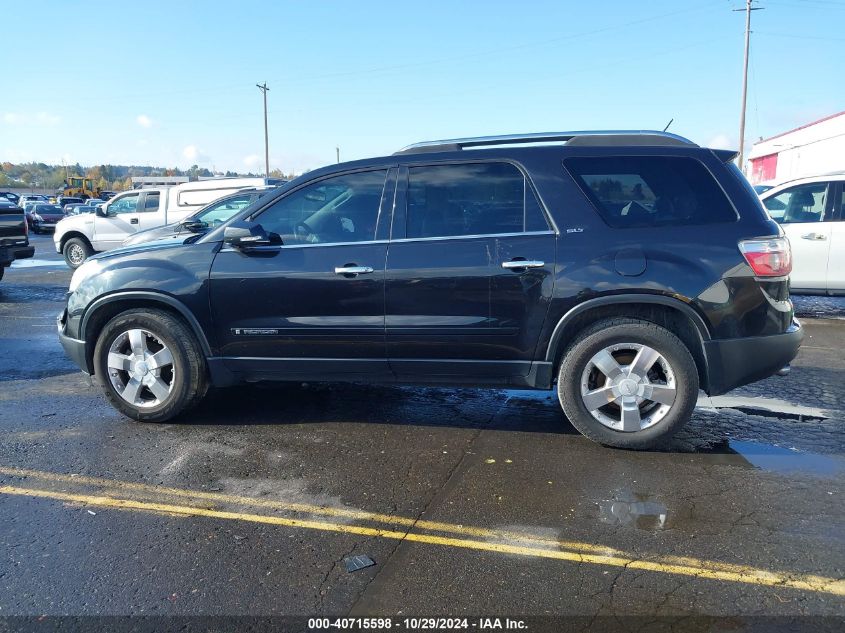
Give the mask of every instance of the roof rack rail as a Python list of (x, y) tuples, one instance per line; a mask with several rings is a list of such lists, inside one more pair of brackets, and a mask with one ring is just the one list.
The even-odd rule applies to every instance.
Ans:
[(648, 130), (614, 130), (612, 131), (580, 131), (518, 134), (476, 137), (420, 142), (405, 147), (394, 154), (406, 154), (426, 152), (440, 152), (461, 150), (466, 148), (518, 144), (553, 142), (563, 142), (568, 145), (589, 146), (613, 146), (630, 145), (653, 146), (698, 146), (690, 140), (675, 134), (665, 132)]

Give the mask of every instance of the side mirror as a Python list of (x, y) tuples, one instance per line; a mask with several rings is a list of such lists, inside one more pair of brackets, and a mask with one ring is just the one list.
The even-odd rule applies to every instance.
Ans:
[(223, 242), (239, 250), (248, 250), (256, 247), (265, 246), (282, 245), (282, 239), (277, 233), (265, 231), (263, 227), (259, 224), (252, 224), (244, 222), (239, 222), (224, 228)]
[(190, 232), (198, 233), (203, 231), (208, 228), (206, 224), (201, 221), (186, 219), (180, 223), (184, 229)]
[(108, 217), (107, 210), (103, 207), (97, 207), (95, 211), (95, 212), (98, 217), (104, 217), (102, 218)]

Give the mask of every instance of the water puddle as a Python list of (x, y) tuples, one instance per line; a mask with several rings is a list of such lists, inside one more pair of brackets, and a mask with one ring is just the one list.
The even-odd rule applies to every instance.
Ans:
[(845, 474), (845, 458), (834, 455), (825, 455), (802, 452), (773, 445), (744, 441), (731, 440), (728, 444), (730, 450), (743, 458), (752, 465), (761, 469), (782, 474), (807, 474), (813, 476), (829, 478)]
[(625, 491), (618, 491), (613, 499), (599, 501), (599, 517), (602, 522), (612, 525), (631, 525), (643, 530), (660, 530), (666, 527), (668, 515), (668, 509), (664, 504), (651, 500), (647, 496)]
[(698, 398), (697, 408), (716, 410), (723, 409), (733, 409), (751, 415), (784, 419), (793, 419), (801, 421), (819, 421), (827, 419), (831, 416), (829, 412), (819, 408), (800, 405), (774, 398), (758, 397), (726, 396), (716, 396), (710, 397), (703, 395)]

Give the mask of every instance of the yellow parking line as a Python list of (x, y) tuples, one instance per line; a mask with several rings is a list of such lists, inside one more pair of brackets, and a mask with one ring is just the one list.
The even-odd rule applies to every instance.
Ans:
[(649, 560), (498, 543), (352, 525), (216, 510), (187, 506), (145, 502), (127, 499), (5, 486), (0, 486), (0, 494), (34, 497), (126, 510), (139, 510), (173, 515), (196, 516), (368, 536), (530, 557), (536, 557), (689, 576), (698, 578), (794, 589), (845, 596), (845, 580), (813, 576), (769, 571), (739, 565), (723, 566), (685, 558), (690, 564), (665, 563), (657, 559)]
[(413, 526), (420, 529), (458, 534), (480, 538), (495, 538), (528, 542), (544, 545), (564, 547), (578, 551), (595, 552), (605, 555), (625, 553), (609, 547), (578, 542), (547, 539), (524, 534), (424, 520), (351, 509), (286, 502), (220, 493), (175, 488), (80, 475), (71, 475), (11, 467), (0, 466), (0, 474), (39, 479), (47, 481), (112, 488), (124, 491), (139, 492), (160, 496), (167, 496), (212, 501), (237, 505), (244, 505), (291, 512), (382, 523), (395, 526)]

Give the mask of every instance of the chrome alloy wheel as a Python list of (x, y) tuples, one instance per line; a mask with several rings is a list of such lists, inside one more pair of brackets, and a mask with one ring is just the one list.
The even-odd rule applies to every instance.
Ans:
[(149, 408), (161, 405), (169, 398), (175, 383), (175, 371), (171, 352), (157, 336), (147, 330), (139, 329), (129, 329), (115, 338), (109, 349), (107, 363), (109, 378), (116, 392), (127, 402), (136, 407)]
[(79, 266), (84, 262), (85, 258), (85, 253), (83, 248), (78, 244), (72, 244), (68, 249), (68, 258), (74, 266)]
[(674, 373), (666, 358), (654, 349), (645, 345), (633, 343), (623, 343), (606, 347), (594, 355), (586, 365), (581, 377), (581, 394), (584, 405), (593, 417), (605, 426), (617, 431), (634, 432), (646, 429), (656, 424), (667, 415), (676, 399), (676, 381)]

